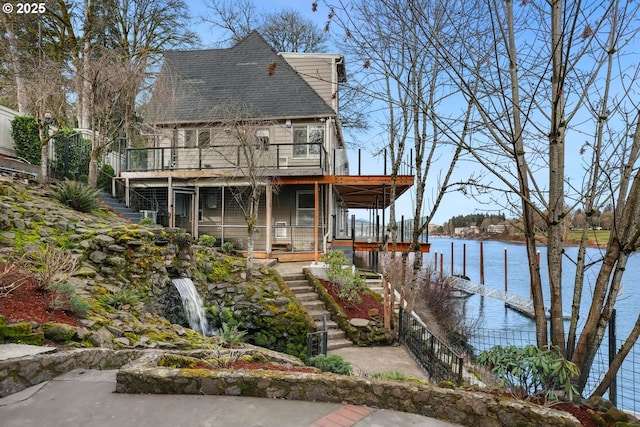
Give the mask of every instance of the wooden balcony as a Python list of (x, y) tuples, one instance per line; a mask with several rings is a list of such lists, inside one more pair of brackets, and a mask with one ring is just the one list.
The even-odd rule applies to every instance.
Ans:
[(264, 168), (264, 176), (279, 176), (312, 175), (321, 176), (330, 172), (330, 165), (328, 153), (321, 144), (274, 144), (262, 146), (250, 147), (250, 153), (243, 152), (246, 147), (227, 145), (209, 146), (205, 148), (170, 147), (160, 148), (126, 148), (122, 176), (126, 178), (152, 178), (168, 176), (198, 177), (203, 176), (214, 176), (229, 177), (240, 174), (252, 167)]

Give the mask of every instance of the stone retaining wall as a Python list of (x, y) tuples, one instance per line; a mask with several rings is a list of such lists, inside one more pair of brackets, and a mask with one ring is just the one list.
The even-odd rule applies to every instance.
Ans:
[(117, 374), (117, 392), (130, 393), (231, 395), (355, 404), (419, 414), (467, 426), (499, 427), (506, 426), (526, 426), (577, 427), (582, 425), (571, 415), (546, 408), (477, 392), (445, 388), (406, 381), (378, 380), (324, 373), (320, 374), (306, 373), (227, 370), (183, 369), (168, 368), (156, 366), (164, 351), (150, 351), (95, 349), (77, 349), (0, 361), (0, 397), (8, 395), (50, 379), (77, 368), (102, 369), (121, 368)]
[(0, 398), (15, 393), (32, 386), (51, 379), (77, 368), (98, 369), (117, 369), (144, 354), (139, 351), (116, 351), (100, 348), (92, 349), (80, 349), (41, 354), (19, 358), (0, 360)]

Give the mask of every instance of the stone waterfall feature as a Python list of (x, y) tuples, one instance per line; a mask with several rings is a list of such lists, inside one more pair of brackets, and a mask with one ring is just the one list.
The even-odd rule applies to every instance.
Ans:
[(177, 278), (172, 280), (172, 282), (175, 286), (180, 294), (186, 316), (190, 326), (193, 330), (203, 335), (208, 336), (215, 335), (206, 318), (202, 299), (196, 289), (194, 284), (190, 278)]

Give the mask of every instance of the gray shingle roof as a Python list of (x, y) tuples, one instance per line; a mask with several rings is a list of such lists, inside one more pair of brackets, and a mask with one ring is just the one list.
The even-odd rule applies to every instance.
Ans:
[(185, 51), (170, 51), (165, 54), (165, 60), (150, 105), (149, 121), (157, 123), (207, 122), (239, 115), (238, 109), (242, 109), (244, 117), (266, 119), (329, 116), (334, 116), (335, 112), (307, 82), (255, 31), (232, 48), (224, 49)]

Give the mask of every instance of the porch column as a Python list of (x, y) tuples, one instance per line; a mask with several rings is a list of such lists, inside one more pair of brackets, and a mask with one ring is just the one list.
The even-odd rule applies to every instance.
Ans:
[(273, 194), (272, 189), (272, 185), (269, 181), (266, 185), (265, 193), (266, 205), (266, 213), (265, 234), (266, 248), (267, 257), (270, 258), (272, 250), (272, 196)]
[(198, 240), (199, 236), (199, 230), (200, 208), (200, 187), (196, 185), (195, 187), (194, 202), (193, 217), (194, 217), (192, 225), (193, 230), (192, 233), (194, 239)]
[(172, 178), (170, 175), (167, 180), (168, 202), (168, 219), (169, 227), (171, 228), (175, 227), (174, 206), (175, 201), (173, 192), (172, 187)]
[(125, 205), (126, 207), (130, 207), (130, 183), (129, 178), (125, 178)]
[(319, 219), (319, 185), (317, 181), (315, 181), (314, 186), (314, 205), (315, 209), (314, 216), (314, 222), (315, 226), (314, 235), (314, 261), (317, 265), (319, 257), (318, 255), (319, 239), (319, 224), (320, 226)]

